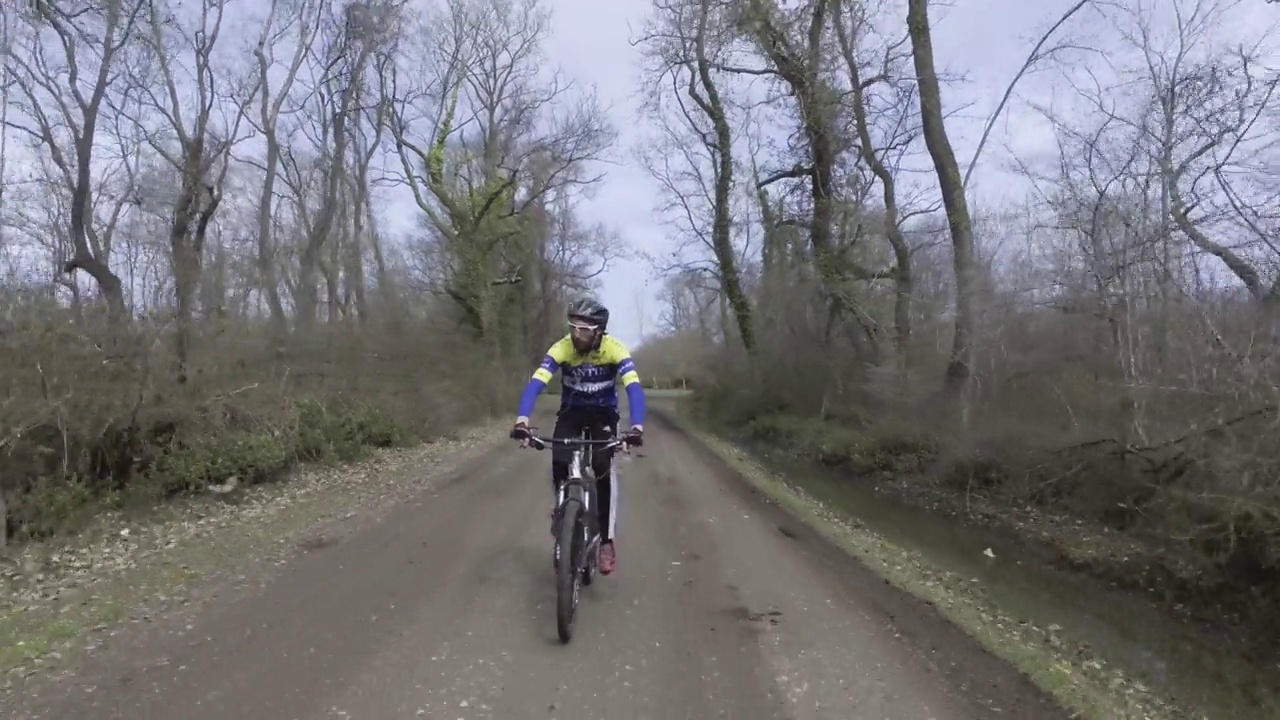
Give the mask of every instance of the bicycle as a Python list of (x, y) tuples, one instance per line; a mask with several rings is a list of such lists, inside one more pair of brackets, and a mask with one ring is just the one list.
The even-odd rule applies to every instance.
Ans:
[[(585, 433), (575, 438), (545, 438), (537, 435), (534, 428), (529, 428), (524, 438), (525, 444), (539, 450), (554, 446), (570, 448), (572, 453), (567, 480), (557, 487), (556, 507), (553, 513), (553, 562), (557, 578), (557, 627), (560, 640), (565, 645), (571, 640), (582, 586), (591, 584), (599, 567), (599, 553), (602, 537), (595, 503), (596, 493), (596, 480), (591, 461), (595, 450), (607, 450), (628, 446), (630, 436), (624, 435), (602, 440), (589, 440)], [(569, 562), (561, 562), (565, 547), (569, 548)]]

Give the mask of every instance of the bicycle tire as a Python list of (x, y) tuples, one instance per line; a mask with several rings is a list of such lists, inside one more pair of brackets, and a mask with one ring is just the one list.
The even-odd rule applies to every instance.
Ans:
[(595, 525), (594, 519), (586, 514), (592, 511), (583, 508), (581, 517), (583, 518), (581, 532), (584, 553), (586, 553), (580, 564), (580, 572), (582, 580), (582, 587), (592, 586), (598, 563), (599, 543), (600, 539), (598, 533), (593, 536), (591, 532)]
[(581, 537), (580, 526), (583, 509), (580, 500), (570, 499), (563, 504), (557, 531), (557, 540), (560, 550), (560, 561), (556, 572), (557, 584), (557, 628), (560, 640), (564, 644), (570, 642), (573, 633), (581, 585), (581, 556), (585, 549), (581, 545)]

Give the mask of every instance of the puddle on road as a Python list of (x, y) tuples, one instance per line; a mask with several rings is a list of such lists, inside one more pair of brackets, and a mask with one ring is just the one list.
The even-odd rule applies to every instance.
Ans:
[[(838, 513), (853, 518), (891, 542), (920, 553), (938, 567), (977, 581), (990, 599), (1009, 616), (1042, 627), (1057, 624), (1065, 641), (1088, 644), (1097, 655), (1157, 692), (1164, 699), (1212, 720), (1275, 720), (1280, 714), (1272, 675), (1209, 643), (1138, 597), (1104, 586), (1090, 579), (1045, 567), (1009, 540), (885, 497), (848, 479), (776, 453), (755, 452), (756, 459)], [(983, 554), (990, 547), (995, 558)]]

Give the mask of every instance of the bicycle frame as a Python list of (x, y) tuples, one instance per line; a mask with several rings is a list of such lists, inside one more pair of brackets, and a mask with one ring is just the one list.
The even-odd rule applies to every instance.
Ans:
[[(593, 453), (591, 445), (579, 445), (574, 448), (569, 465), (569, 474), (565, 482), (558, 484), (556, 506), (561, 507), (566, 499), (571, 497), (578, 500), (582, 503), (584, 513), (589, 520), (588, 537), (593, 539), (598, 533), (598, 521), (594, 508), (597, 494), (596, 479), (591, 463)], [(581, 439), (589, 442), (584, 433)]]
[(595, 449), (609, 450), (625, 446), (626, 439), (620, 436), (599, 440), (588, 439), (585, 429), (578, 438), (544, 438), (531, 432), (526, 442), (531, 446), (539, 450), (552, 446), (566, 447), (572, 450), (568, 478), (556, 487), (557, 524), (559, 520), (559, 510), (570, 497), (582, 503), (584, 516), (586, 520), (586, 557), (593, 558), (600, 536), (599, 520), (595, 505), (597, 495), (596, 478), (592, 465)]
[[(603, 440), (589, 440), (585, 430), (576, 438), (543, 438), (530, 431), (525, 439), (525, 444), (540, 450), (552, 445), (571, 449), (568, 478), (556, 487), (556, 506), (553, 525), (555, 563), (557, 571), (557, 627), (562, 642), (567, 643), (571, 638), (581, 585), (590, 585), (598, 562), (601, 534), (595, 505), (597, 493), (595, 472), (591, 466), (594, 453), (597, 449), (608, 450), (625, 446), (628, 438), (617, 436)], [(564, 509), (571, 499), (581, 503), (580, 512), (581, 523), (574, 522), (571, 528), (564, 527)]]

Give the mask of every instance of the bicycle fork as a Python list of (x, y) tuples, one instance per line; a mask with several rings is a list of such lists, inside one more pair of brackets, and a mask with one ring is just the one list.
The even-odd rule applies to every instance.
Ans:
[[(597, 522), (593, 505), (593, 493), (588, 486), (589, 480), (585, 479), (582, 467), (584, 459), (576, 452), (569, 468), (569, 475), (565, 482), (556, 484), (556, 499), (552, 531), (554, 537), (559, 538), (559, 524), (564, 521), (563, 512), (568, 487), (573, 484), (579, 488), (578, 498), (580, 502), (583, 522), (583, 533), (584, 569), (593, 569), (599, 544), (600, 536), (596, 530)], [(554, 550), (554, 561), (557, 568), (562, 556), (562, 549), (557, 539)]]

